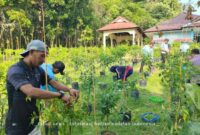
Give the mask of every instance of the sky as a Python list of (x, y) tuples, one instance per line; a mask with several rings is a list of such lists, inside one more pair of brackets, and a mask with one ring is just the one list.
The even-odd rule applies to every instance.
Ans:
[(189, 4), (189, 3), (193, 5), (193, 6), (197, 11), (193, 13), (196, 14), (200, 15), (200, 7), (197, 7), (197, 1), (199, 0), (178, 0), (182, 3), (185, 4)]

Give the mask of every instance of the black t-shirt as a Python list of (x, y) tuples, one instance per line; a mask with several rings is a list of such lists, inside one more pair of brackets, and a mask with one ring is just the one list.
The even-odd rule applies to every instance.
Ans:
[[(40, 88), (40, 85), (44, 85), (45, 83), (45, 71), (41, 68), (39, 67), (30, 69), (23, 60), (19, 60), (21, 61), (15, 64), (16, 65), (11, 66), (7, 73), (6, 84), (8, 96), (8, 101), (9, 107), (6, 119), (6, 134), (13, 135), (26, 135), (32, 131), (38, 123), (39, 121), (39, 113), (36, 104), (36, 99), (34, 98), (27, 98), (27, 96), (20, 90), (19, 89), (22, 85), (29, 84), (37, 88)], [(48, 82), (52, 79), (48, 77)]]

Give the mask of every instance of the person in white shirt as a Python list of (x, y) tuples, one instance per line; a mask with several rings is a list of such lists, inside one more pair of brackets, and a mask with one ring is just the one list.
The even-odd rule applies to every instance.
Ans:
[(182, 42), (181, 46), (180, 47), (180, 51), (184, 53), (187, 53), (190, 47), (189, 46), (188, 42)]
[(141, 72), (139, 73), (143, 72), (143, 68), (146, 63), (148, 65), (150, 70), (152, 69), (152, 62), (151, 62), (153, 59), (154, 50), (153, 52), (154, 43), (152, 40), (149, 44), (144, 46), (141, 51), (143, 52), (141, 52), (143, 56), (143, 57), (140, 68), (139, 72)]
[(170, 46), (168, 42), (169, 42), (169, 39), (165, 38), (167, 39), (164, 39), (164, 43), (162, 43), (160, 47), (161, 49), (161, 57), (162, 63), (165, 63), (167, 55), (168, 54), (170, 50)]

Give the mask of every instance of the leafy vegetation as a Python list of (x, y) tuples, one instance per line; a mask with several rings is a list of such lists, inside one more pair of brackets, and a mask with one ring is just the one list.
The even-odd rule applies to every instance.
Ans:
[(102, 43), (99, 34), (96, 30), (106, 24), (110, 22), (114, 19), (119, 16), (123, 16), (129, 20), (135, 23), (139, 26), (144, 30), (151, 27), (157, 23), (172, 17), (180, 13), (182, 7), (178, 0), (118, 0), (80, 0), (82, 1), (74, 0), (29, 0), (31, 1), (23, 0), (16, 1), (14, 0), (8, 0), (10, 1), (0, 0), (0, 21), (2, 26), (0, 32), (1, 48), (13, 48), (11, 49), (20, 48), (26, 46), (28, 42), (32, 39), (44, 39), (51, 47), (60, 45), (68, 47), (99, 45)]
[[(57, 60), (62, 60), (66, 65), (65, 76), (58, 75), (56, 79), (70, 87), (73, 82), (77, 82), (80, 86), (81, 95), (79, 100), (71, 108), (67, 108), (59, 99), (47, 100), (39, 100), (37, 104), (40, 110), (40, 127), (44, 133), (46, 123), (52, 128), (57, 125), (60, 135), (68, 134), (75, 135), (85, 134), (90, 135), (98, 134), (106, 128), (118, 134), (123, 135), (138, 134), (158, 135), (175, 134), (199, 134), (200, 108), (200, 99), (199, 86), (186, 83), (197, 70), (188, 61), (188, 54), (183, 54), (179, 53), (179, 49), (180, 43), (174, 43), (166, 64), (162, 65), (159, 61), (154, 60), (155, 71), (152, 73), (146, 72), (139, 74), (138, 72), (142, 56), (140, 46), (132, 46), (122, 45), (104, 50), (98, 47), (102, 44), (101, 37), (96, 30), (121, 15), (139, 26), (144, 30), (160, 22), (177, 15), (182, 11), (182, 7), (178, 0), (17, 0), (0, 0), (0, 45), (1, 47), (0, 60), (0, 134), (4, 134), (5, 118), (8, 109), (6, 87), (5, 81), (8, 68), (20, 59), (20, 54), (23, 50), (19, 48), (25, 47), (30, 40), (35, 39), (39, 39), (43, 40), (50, 46), (49, 55), (46, 62), (51, 63)], [(109, 72), (109, 67), (113, 65), (133, 65), (133, 75), (128, 78), (125, 82), (121, 80), (113, 80), (113, 74)], [(150, 123), (143, 123), (139, 116), (146, 112), (152, 112), (159, 115), (160, 120), (153, 125), (144, 125)], [(155, 59), (160, 59), (160, 49), (155, 47), (154, 54)], [(141, 78), (145, 80), (146, 87), (139, 86)], [(199, 44), (193, 43), (190, 49), (199, 48)], [(156, 97), (155, 101), (159, 101), (161, 103), (149, 102), (151, 97)], [(145, 62), (149, 64), (154, 61), (144, 58)], [(103, 76), (98, 75), (101, 70), (105, 72)], [(152, 119), (153, 115), (148, 115), (146, 119)], [(151, 40), (145, 37), (144, 42), (148, 42)], [(188, 12), (192, 11), (192, 7), (188, 7)], [(148, 71), (145, 67), (143, 71)]]

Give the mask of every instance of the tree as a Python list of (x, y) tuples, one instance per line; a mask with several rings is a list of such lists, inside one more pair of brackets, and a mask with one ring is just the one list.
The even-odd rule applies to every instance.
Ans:
[(0, 7), (5, 5), (5, 0), (0, 0)]
[(85, 26), (87, 27), (82, 31), (80, 41), (83, 45), (88, 45), (90, 41), (94, 40), (93, 39), (92, 30), (89, 26)]
[[(12, 22), (16, 22), (17, 23), (19, 27), (20, 37), (23, 36), (23, 37), (25, 41), (25, 43), (29, 43), (28, 42), (25, 36), (23, 28), (24, 29), (29, 28), (31, 26), (31, 22), (26, 16), (24, 10), (20, 10), (18, 11), (14, 10), (10, 10), (6, 12), (8, 16), (10, 21)], [(21, 44), (21, 41), (20, 42)]]
[(155, 3), (157, 4), (152, 4), (152, 7), (150, 7), (150, 12), (153, 18), (157, 19), (158, 20), (159, 20), (171, 17), (173, 15), (171, 11), (169, 6), (162, 3)]
[(135, 23), (139, 26), (144, 29), (151, 27), (157, 23), (172, 17), (178, 14), (181, 10), (181, 6), (178, 0), (16, 0), (0, 0), (0, 25), (5, 24), (12, 24), (13, 26), (6, 29), (6, 30), (0, 27), (1, 31), (0, 37), (3, 42), (2, 44), (5, 44), (7, 40), (13, 40), (12, 43), (18, 45), (24, 46), (32, 39), (46, 39), (46, 44), (57, 45), (64, 45), (70, 47), (77, 46), (81, 42), (85, 45), (91, 42), (96, 45), (97, 44), (101, 44), (99, 33), (95, 31), (102, 26), (110, 22), (114, 19), (119, 16), (123, 16), (129, 20)]

